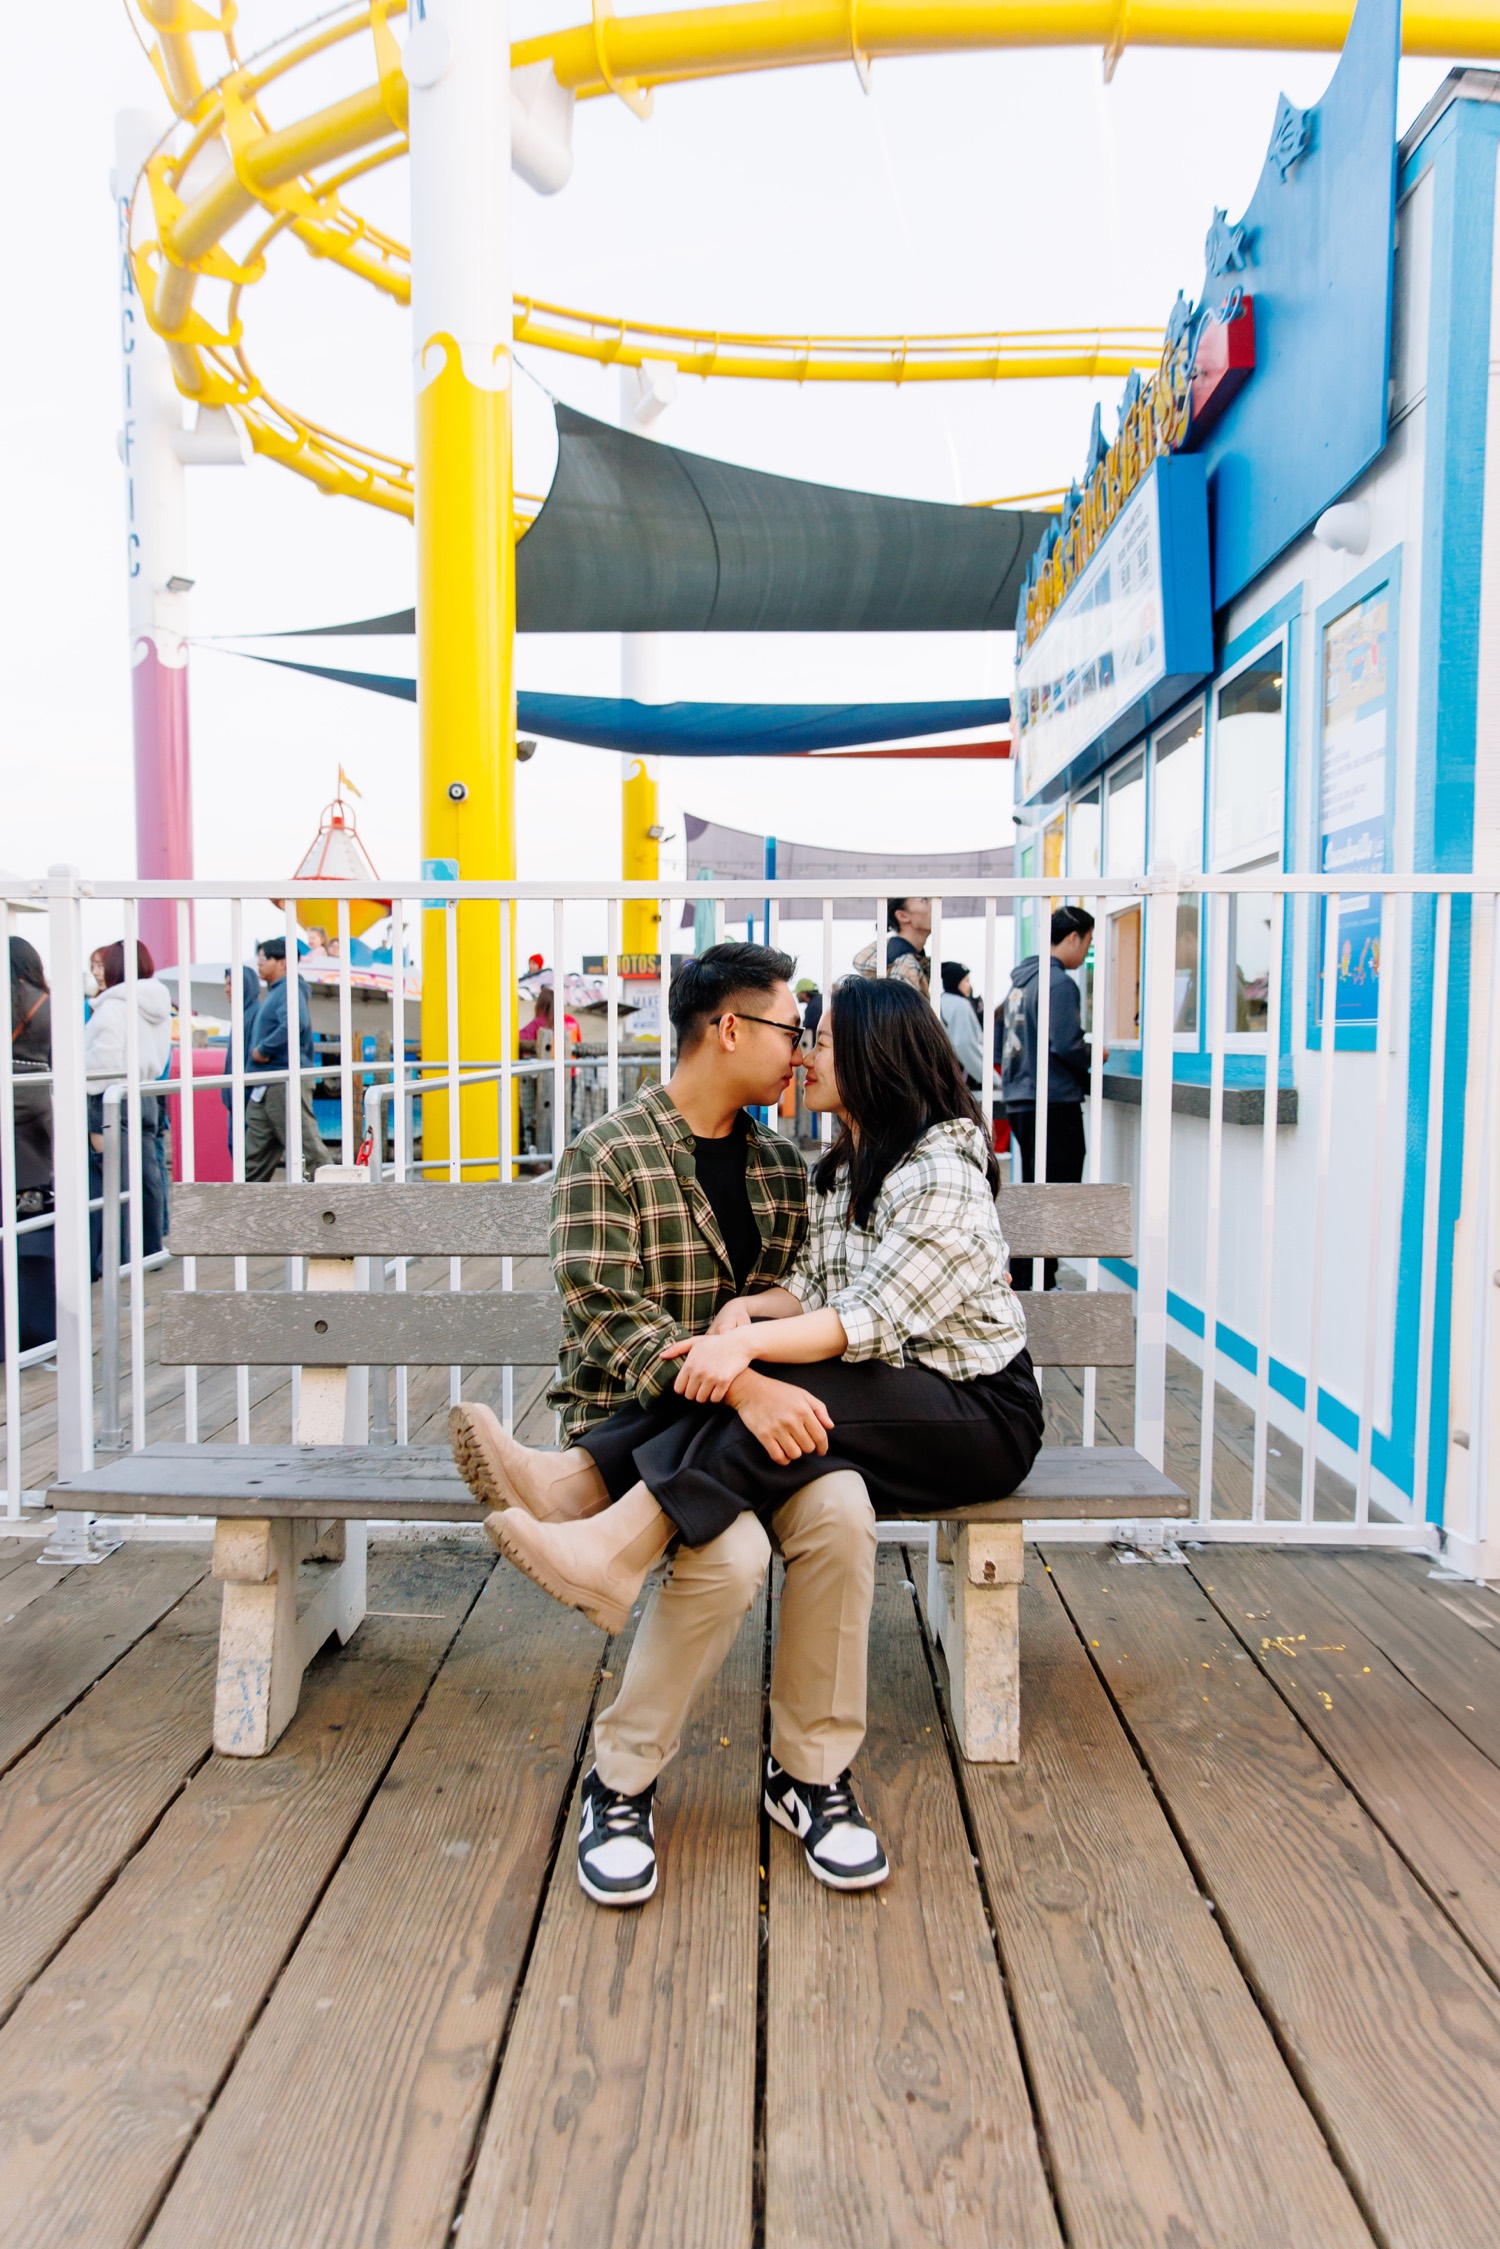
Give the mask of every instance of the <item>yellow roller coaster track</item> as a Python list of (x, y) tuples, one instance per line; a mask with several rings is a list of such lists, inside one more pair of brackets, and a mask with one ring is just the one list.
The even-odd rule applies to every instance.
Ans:
[[(137, 193), (132, 256), (148, 319), (167, 344), (179, 390), (202, 405), (236, 408), (255, 448), (325, 490), (411, 516), (413, 464), (329, 431), (266, 391), (242, 349), (241, 293), (264, 274), (266, 249), (282, 232), (401, 302), (409, 299), (409, 251), (343, 202), (353, 181), (406, 153), (407, 89), (392, 23), (407, 0), (350, 0), (257, 55), (240, 58), (234, 0), (221, 0), (217, 14), (191, 0), (135, 0), (131, 15), (179, 121), (145, 166), (146, 198)], [(581, 100), (616, 94), (644, 115), (655, 86), (780, 67), (851, 61), (864, 75), (878, 58), (1028, 46), (1099, 45), (1110, 68), (1124, 46), (1339, 49), (1353, 8), (1294, 0), (1023, 0), (750, 0), (745, 4), (617, 19), (597, 0), (591, 23), (516, 44), (513, 66), (549, 63), (560, 85)], [(757, 335), (662, 327), (517, 297), (515, 340), (609, 364), (664, 362), (701, 377), (888, 382), (1104, 377), (1155, 364), (1161, 338), (1147, 328), (896, 337)], [(1500, 13), (1491, 0), (1445, 0), (1405, 9), (1404, 52), (1500, 60)], [(285, 124), (272, 123), (264, 107), (294, 70), (350, 40), (370, 42), (373, 80), (353, 94)], [(232, 253), (225, 239), (258, 208), (268, 223)], [(217, 318), (196, 302), (203, 282), (224, 291)], [(216, 45), (212, 76), (202, 70), (197, 41)]]

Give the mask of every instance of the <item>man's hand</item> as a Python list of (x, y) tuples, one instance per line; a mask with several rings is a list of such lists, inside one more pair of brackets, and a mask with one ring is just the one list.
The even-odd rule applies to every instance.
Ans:
[(684, 1363), (677, 1373), (674, 1387), (677, 1394), (693, 1402), (712, 1404), (723, 1402), (733, 1381), (747, 1369), (755, 1354), (752, 1326), (747, 1321), (744, 1327), (674, 1343), (663, 1352), (664, 1359), (683, 1358)]
[(800, 1387), (747, 1371), (731, 1387), (728, 1399), (747, 1428), (758, 1439), (776, 1465), (786, 1465), (808, 1454), (827, 1454), (827, 1431), (833, 1427), (832, 1417), (822, 1401)]
[(716, 1335), (751, 1326), (752, 1320), (745, 1299), (735, 1298), (726, 1304), (713, 1319), (707, 1331), (708, 1335)]

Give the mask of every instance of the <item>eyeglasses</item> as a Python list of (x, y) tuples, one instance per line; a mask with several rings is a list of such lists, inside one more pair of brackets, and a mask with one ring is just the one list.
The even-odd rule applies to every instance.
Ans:
[[(794, 1025), (781, 1021), (733, 1011), (726, 1011), (733, 1014), (736, 1020), (755, 1022), (776, 1029), (789, 1037), (794, 1048), (801, 1044), (804, 1036), (803, 1027), (800, 1023)], [(711, 1019), (714, 1028), (718, 1026), (725, 1018), (721, 1016)]]

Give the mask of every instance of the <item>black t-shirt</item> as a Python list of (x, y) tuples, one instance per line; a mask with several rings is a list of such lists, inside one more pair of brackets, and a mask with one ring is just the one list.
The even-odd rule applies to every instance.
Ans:
[(697, 1176), (715, 1216), (730, 1259), (737, 1292), (743, 1293), (762, 1246), (760, 1233), (751, 1208), (746, 1183), (748, 1121), (741, 1112), (729, 1134), (722, 1138), (694, 1137)]

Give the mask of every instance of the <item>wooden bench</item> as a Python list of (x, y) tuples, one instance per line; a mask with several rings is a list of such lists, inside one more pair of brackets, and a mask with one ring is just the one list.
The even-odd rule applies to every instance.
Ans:
[[(332, 1634), (346, 1641), (365, 1613), (365, 1526), (371, 1520), (479, 1523), (483, 1516), (445, 1448), (368, 1445), (368, 1368), (395, 1365), (553, 1367), (562, 1331), (555, 1290), (386, 1292), (381, 1284), (386, 1258), (546, 1256), (549, 1185), (378, 1184), (354, 1168), (325, 1167), (311, 1186), (183, 1186), (174, 1191), (170, 1246), (179, 1257), (277, 1256), (308, 1259), (305, 1291), (191, 1291), (162, 1299), (161, 1363), (302, 1369), (294, 1438), (284, 1445), (156, 1443), (51, 1488), (57, 1509), (215, 1518), (214, 1574), (225, 1583), (213, 1739), (223, 1754), (264, 1755), (295, 1713), (304, 1667)], [(1024, 1519), (1186, 1514), (1187, 1497), (1128, 1447), (1046, 1446), (1021, 1491), (1004, 1500), (932, 1509), (939, 1525), (928, 1616), (948, 1659), (955, 1727), (966, 1757), (1010, 1761), (1018, 1755), (1017, 1605)], [(1132, 1247), (1129, 1189), (1050, 1186), (1005, 1189), (1001, 1213), (1015, 1254), (1129, 1255)], [(1026, 1298), (1032, 1355), (1038, 1366), (1130, 1365), (1134, 1355), (1133, 1300), (1125, 1294), (1066, 1291)]]

